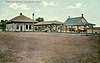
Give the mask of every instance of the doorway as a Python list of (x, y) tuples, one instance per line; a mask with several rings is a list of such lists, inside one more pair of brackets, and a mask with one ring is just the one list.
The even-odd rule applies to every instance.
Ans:
[(22, 26), (21, 24), (20, 31), (22, 31)]

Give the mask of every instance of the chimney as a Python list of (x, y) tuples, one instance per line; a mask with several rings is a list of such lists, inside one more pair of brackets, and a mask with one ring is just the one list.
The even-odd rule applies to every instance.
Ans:
[(20, 17), (22, 14), (23, 13), (20, 13)]
[(80, 15), (83, 17), (83, 14)]
[(34, 22), (34, 13), (32, 14), (33, 20)]

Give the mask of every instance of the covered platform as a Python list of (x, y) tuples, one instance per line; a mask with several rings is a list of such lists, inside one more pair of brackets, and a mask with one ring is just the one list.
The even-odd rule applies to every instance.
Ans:
[(35, 24), (34, 25), (35, 31), (46, 32), (61, 32), (62, 30), (63, 24), (64, 23), (59, 21), (53, 20), (55, 21), (47, 21), (39, 22)]
[(87, 28), (92, 28), (92, 34), (93, 32), (93, 26), (96, 25), (88, 22), (87, 21), (83, 16), (83, 13), (81, 17), (78, 17), (70, 18), (70, 15), (69, 17), (64, 23), (64, 32), (67, 32), (74, 33), (72, 32), (76, 33), (74, 32), (79, 33), (88, 33), (87, 30)]

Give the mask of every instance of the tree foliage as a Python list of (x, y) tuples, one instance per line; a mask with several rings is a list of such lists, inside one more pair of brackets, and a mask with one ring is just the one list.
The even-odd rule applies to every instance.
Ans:
[(35, 20), (39, 22), (43, 22), (44, 20), (44, 18), (40, 17), (36, 18)]
[(0, 29), (1, 27), (2, 31), (5, 31), (6, 29), (6, 24), (7, 20), (1, 20), (0, 25)]

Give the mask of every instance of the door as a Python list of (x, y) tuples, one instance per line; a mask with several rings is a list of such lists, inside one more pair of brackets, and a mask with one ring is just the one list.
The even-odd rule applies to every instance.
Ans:
[(20, 31), (22, 31), (22, 26), (21, 24)]

